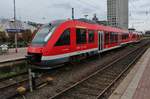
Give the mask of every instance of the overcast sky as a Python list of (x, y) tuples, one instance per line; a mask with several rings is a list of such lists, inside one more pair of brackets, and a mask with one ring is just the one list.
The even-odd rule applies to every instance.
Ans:
[[(71, 9), (72, 7), (75, 8), (75, 18), (79, 18), (84, 17), (85, 14), (88, 14), (90, 19), (92, 17), (95, 12), (100, 20), (106, 20), (107, 18), (107, 10), (106, 5), (107, 0), (16, 0), (17, 16), (17, 18), (23, 20), (27, 21), (28, 20), (38, 22), (48, 22), (52, 20), (61, 19), (66, 19), (71, 17)], [(139, 30), (150, 30), (150, 0), (129, 0), (129, 19), (130, 27), (134, 27), (138, 29)], [(0, 18), (12, 18), (13, 16), (13, 0), (0, 0)]]

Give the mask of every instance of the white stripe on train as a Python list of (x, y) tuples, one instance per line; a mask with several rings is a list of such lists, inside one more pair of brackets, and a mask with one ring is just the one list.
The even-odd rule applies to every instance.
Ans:
[(99, 48), (95, 48), (86, 50), (73, 52), (59, 55), (49, 56), (42, 56), (42, 60), (52, 60), (62, 58), (70, 57), (71, 56), (78, 55), (84, 53), (90, 52), (93, 51), (98, 51), (98, 52), (99, 53), (107, 51), (113, 49), (121, 47), (121, 45), (122, 45), (133, 42), (133, 41), (130, 42), (122, 43), (118, 46), (113, 47), (104, 49), (100, 51), (99, 52), (98, 49)]
[(42, 56), (42, 60), (52, 60), (61, 58), (70, 57), (71, 56), (80, 54), (93, 51), (98, 51), (98, 48), (93, 48), (95, 49), (90, 49), (86, 50), (73, 52), (59, 55), (49, 56)]

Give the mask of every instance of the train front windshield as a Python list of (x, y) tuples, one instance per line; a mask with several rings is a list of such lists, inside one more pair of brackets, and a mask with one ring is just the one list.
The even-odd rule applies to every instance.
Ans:
[(33, 40), (32, 41), (32, 45), (36, 44), (43, 45), (48, 41), (54, 31), (56, 27), (57, 26), (53, 25), (49, 24), (50, 25), (45, 25), (40, 28), (36, 34)]

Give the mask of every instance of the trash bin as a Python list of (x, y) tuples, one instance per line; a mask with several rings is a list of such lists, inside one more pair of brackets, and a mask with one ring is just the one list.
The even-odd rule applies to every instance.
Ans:
[(3, 53), (7, 53), (8, 51), (8, 45), (4, 44), (3, 43), (0, 47), (0, 53), (2, 54)]

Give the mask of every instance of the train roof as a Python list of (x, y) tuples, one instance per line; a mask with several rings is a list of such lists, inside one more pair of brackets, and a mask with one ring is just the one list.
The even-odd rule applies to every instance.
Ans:
[(60, 20), (54, 20), (48, 23), (49, 24), (54, 25), (58, 25), (62, 23), (68, 21), (64, 19)]
[[(81, 19), (74, 19), (74, 20), (87, 23), (92, 24), (99, 24), (94, 21), (83, 18), (79, 18)], [(60, 20), (54, 20), (48, 23), (49, 24), (58, 24), (58, 25), (64, 22), (69, 21), (70, 21), (70, 19), (68, 20), (62, 19)]]
[(79, 19), (76, 20), (78, 21), (90, 24), (97, 25), (97, 27), (98, 27), (105, 31), (114, 31), (118, 32), (129, 33), (129, 31), (128, 30), (124, 30), (119, 28), (109, 26), (105, 26), (101, 24), (98, 24), (97, 22), (83, 18)]
[(92, 28), (92, 25), (95, 25), (95, 27), (100, 28), (105, 31), (111, 32), (111, 31), (125, 33), (129, 33), (129, 31), (128, 30), (124, 30), (122, 29), (109, 26), (106, 26), (99, 24), (96, 22), (95, 21), (83, 18), (79, 18), (81, 19), (68, 20), (62, 19), (64, 20), (55, 20), (48, 23), (52, 25), (57, 25), (57, 26), (61, 24), (62, 23), (74, 21), (81, 23), (80, 26), (81, 24), (85, 26), (86, 25), (87, 26), (91, 26)]
[(83, 18), (79, 18), (81, 19), (75, 19), (82, 22), (85, 22), (91, 24), (98, 24), (98, 23), (92, 20), (90, 20)]

